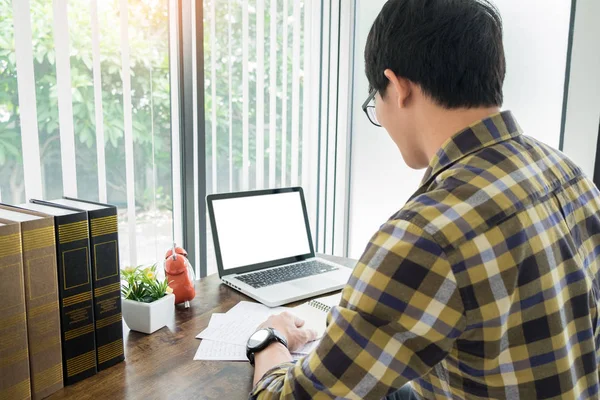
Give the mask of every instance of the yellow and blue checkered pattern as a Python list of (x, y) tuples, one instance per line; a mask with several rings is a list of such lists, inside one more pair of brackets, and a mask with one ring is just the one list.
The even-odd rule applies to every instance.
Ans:
[(502, 112), (470, 126), (445, 143), (427, 169), (421, 187), (400, 211), (391, 217), (372, 238), (343, 293), (342, 303), (329, 312), (327, 332), (316, 350), (298, 362), (278, 366), (267, 373), (252, 391), (251, 397), (261, 399), (322, 398), (381, 399), (410, 381), (417, 394), (424, 399), (582, 399), (599, 397), (600, 324), (598, 320), (600, 248), (600, 192), (565, 155), (523, 134), (510, 112)]

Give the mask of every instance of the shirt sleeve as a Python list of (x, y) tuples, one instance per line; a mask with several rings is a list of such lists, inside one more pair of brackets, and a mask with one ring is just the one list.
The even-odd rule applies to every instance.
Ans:
[(267, 372), (252, 391), (250, 399), (335, 398), (363, 399), (370, 398), (379, 399), (403, 386), (407, 382), (424, 375), (446, 357), (454, 342), (465, 328), (464, 308), (451, 266), (440, 246), (422, 229), (408, 221), (394, 220), (387, 223), (373, 236), (344, 290), (341, 303), (328, 313), (328, 327), (322, 340), (314, 351), (294, 364), (282, 364)]

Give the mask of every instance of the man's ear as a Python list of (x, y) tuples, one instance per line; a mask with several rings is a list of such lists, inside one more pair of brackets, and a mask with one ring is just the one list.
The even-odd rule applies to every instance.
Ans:
[(393, 94), (397, 101), (398, 108), (404, 108), (407, 104), (407, 102), (410, 97), (411, 93), (411, 88), (410, 81), (403, 77), (399, 77), (390, 69), (385, 69), (384, 74), (388, 79), (391, 84), (388, 87), (388, 92), (391, 88)]

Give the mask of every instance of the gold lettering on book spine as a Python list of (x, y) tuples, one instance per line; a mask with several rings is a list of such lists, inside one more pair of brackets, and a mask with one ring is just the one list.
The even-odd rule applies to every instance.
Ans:
[(29, 314), (30, 318), (34, 318), (40, 315), (48, 313), (52, 313), (59, 310), (58, 309), (59, 305), (57, 301), (56, 301), (49, 303), (33, 308), (28, 311), (28, 316)]
[(109, 217), (96, 218), (91, 221), (91, 228), (92, 236), (95, 237), (107, 235), (117, 233), (118, 229), (117, 215), (107, 216)]
[(0, 318), (0, 324), (3, 330), (7, 328), (18, 324), (25, 323), (26, 318), (26, 314), (24, 313), (20, 313), (9, 317), (4, 318)]
[(61, 339), (59, 335), (54, 335), (40, 340), (37, 340), (30, 345), (31, 354), (33, 355), (38, 354), (47, 350), (53, 347), (61, 345)]
[(61, 244), (63, 244), (85, 239), (89, 238), (88, 229), (88, 220), (76, 222), (73, 223), (65, 224), (59, 226), (59, 240)]
[(0, 237), (0, 258), (14, 255), (22, 253), (21, 240), (21, 236), (18, 232), (14, 234), (11, 234)]
[(0, 367), (4, 368), (12, 365), (22, 361), (28, 358), (28, 349), (26, 348), (14, 353), (10, 356), (0, 359)]
[(52, 386), (62, 383), (63, 377), (62, 368), (62, 364), (60, 363), (49, 368), (34, 375), (33, 380), (33, 389), (34, 393), (40, 392)]
[(95, 351), (90, 351), (74, 358), (67, 360), (67, 373), (68, 377), (72, 377), (90, 369), (95, 367), (96, 360), (96, 356)]
[(68, 307), (82, 302), (89, 301), (92, 299), (91, 293), (90, 291), (79, 294), (68, 297), (67, 297), (63, 299), (63, 307)]
[(30, 379), (28, 378), (15, 385), (0, 391), (0, 399), (21, 400), (30, 398), (31, 394)]
[(28, 251), (44, 248), (55, 245), (55, 241), (54, 226), (47, 226), (49, 227), (40, 228), (28, 231), (23, 232), (23, 247)]
[(101, 287), (96, 288), (94, 292), (95, 297), (99, 297), (115, 292), (119, 292), (120, 290), (120, 282), (116, 282), (116, 283), (111, 284)]
[(65, 332), (65, 340), (71, 340), (78, 337), (82, 336), (86, 334), (92, 333), (94, 330), (93, 324), (89, 324), (82, 327)]
[(118, 340), (98, 348), (98, 362), (101, 364), (111, 360), (122, 355), (123, 355), (123, 343), (122, 339)]
[(97, 321), (96, 322), (96, 328), (99, 329), (103, 328), (110, 325), (120, 322), (122, 318), (122, 315), (123, 314), (119, 313), (112, 316), (101, 319)]

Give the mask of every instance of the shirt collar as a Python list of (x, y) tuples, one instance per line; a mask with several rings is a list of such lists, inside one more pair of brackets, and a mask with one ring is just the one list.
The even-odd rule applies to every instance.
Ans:
[(443, 170), (455, 163), (464, 157), (485, 147), (516, 137), (522, 134), (522, 130), (510, 111), (505, 111), (492, 115), (485, 119), (475, 122), (467, 128), (459, 132), (445, 142), (430, 162), (422, 181), (421, 186), (427, 185), (433, 178)]

